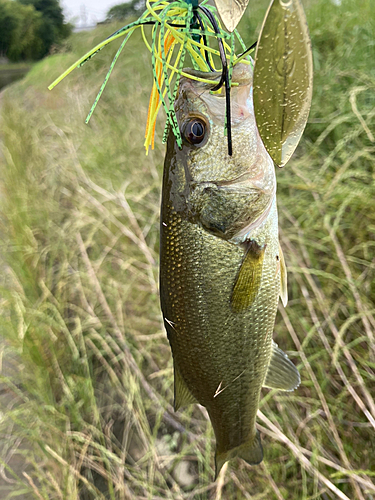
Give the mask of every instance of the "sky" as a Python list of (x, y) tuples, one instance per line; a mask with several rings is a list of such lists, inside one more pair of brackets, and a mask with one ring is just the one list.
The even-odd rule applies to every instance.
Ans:
[(61, 4), (64, 10), (65, 17), (67, 21), (76, 21), (75, 24), (82, 25), (82, 24), (91, 25), (96, 23), (96, 22), (104, 20), (106, 16), (106, 12), (114, 5), (125, 2), (127, 0), (61, 0)]
[[(126, 2), (126, 0), (61, 0), (61, 4), (63, 7), (65, 16), (67, 21), (74, 22), (75, 25), (95, 25), (96, 23), (105, 19), (107, 11), (114, 5)], [(332, 0), (333, 3), (340, 4), (342, 0)]]

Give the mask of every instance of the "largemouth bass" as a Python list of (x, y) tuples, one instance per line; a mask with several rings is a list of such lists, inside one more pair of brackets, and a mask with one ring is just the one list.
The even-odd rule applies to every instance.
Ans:
[[(300, 381), (298, 370), (272, 339), (279, 295), (287, 304), (286, 269), (278, 238), (278, 225), (276, 201), (276, 182), (273, 162), (264, 147), (256, 127), (252, 99), (252, 70), (250, 66), (239, 64), (234, 67), (232, 81), (239, 85), (231, 88), (233, 156), (228, 156), (226, 139), (224, 135), (225, 95), (209, 92), (213, 85), (181, 77), (175, 108), (184, 143), (182, 150), (177, 147), (173, 133), (169, 135), (164, 170), (161, 215), (160, 294), (165, 326), (172, 350), (174, 363), (175, 410), (186, 404), (199, 403), (207, 409), (216, 436), (216, 476), (225, 462), (237, 456), (253, 465), (261, 462), (263, 457), (261, 442), (255, 426), (262, 386), (289, 391), (297, 387)], [(217, 81), (221, 74), (185, 70), (192, 74)]]

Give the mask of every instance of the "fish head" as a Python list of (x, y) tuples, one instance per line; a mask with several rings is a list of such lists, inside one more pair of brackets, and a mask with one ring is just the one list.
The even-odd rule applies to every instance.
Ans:
[(175, 104), (175, 110), (183, 141), (182, 149), (178, 148), (172, 134), (169, 138), (166, 158), (170, 165), (170, 178), (174, 184), (172, 188), (177, 209), (187, 212), (191, 219), (202, 223), (204, 227), (224, 239), (241, 238), (263, 220), (270, 209), (276, 190), (276, 183), (273, 163), (264, 146), (257, 130), (254, 113), (252, 94), (253, 71), (250, 65), (238, 64), (233, 69), (230, 97), (233, 154), (229, 155), (225, 127), (226, 107), (225, 88), (218, 92), (212, 91), (220, 77), (220, 72), (205, 73), (189, 69), (184, 71), (195, 77), (205, 79), (206, 83), (181, 76), (178, 95)]

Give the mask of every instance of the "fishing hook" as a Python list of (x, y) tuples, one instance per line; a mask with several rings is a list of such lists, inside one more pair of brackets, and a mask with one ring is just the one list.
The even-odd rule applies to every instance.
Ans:
[[(201, 29), (202, 33), (203, 42), (206, 47), (208, 46), (206, 34), (204, 32), (204, 28), (202, 19), (198, 12), (195, 12), (195, 15), (198, 21), (199, 27)], [(205, 51), (205, 58), (210, 71), (214, 72), (214, 69), (211, 64), (209, 59), (209, 55), (207, 51)]]
[[(230, 91), (228, 69), (227, 61), (226, 57), (223, 43), (221, 37), (217, 37), (221, 61), (222, 63), (222, 72), (220, 80), (218, 84), (211, 91), (218, 91), (225, 83), (226, 110), (227, 141), (228, 143), (228, 155), (232, 157), (232, 145), (231, 122), (231, 114), (230, 95)], [(199, 7), (202, 11), (207, 17), (211, 23), (214, 30), (218, 36), (220, 32), (218, 25), (214, 16), (205, 6), (199, 5)]]

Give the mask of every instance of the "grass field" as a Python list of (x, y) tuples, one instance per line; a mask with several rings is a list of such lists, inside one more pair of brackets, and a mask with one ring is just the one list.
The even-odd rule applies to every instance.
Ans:
[[(343, 0), (338, 7), (328, 0), (310, 0), (305, 3), (312, 40), (315, 70), (313, 106), (304, 137), (289, 165), (277, 172), (280, 236), (288, 269), (288, 308), (279, 307), (274, 338), (300, 369), (302, 382), (298, 390), (287, 394), (264, 390), (258, 420), (265, 453), (264, 463), (254, 468), (241, 461), (233, 461), (213, 483), (214, 436), (205, 412), (198, 405), (174, 414), (172, 360), (160, 313), (158, 291), (159, 208), (163, 159), (162, 124), (158, 125), (155, 151), (145, 157), (143, 141), (151, 81), (150, 60), (136, 34), (121, 57), (89, 126), (83, 122), (116, 49), (104, 50), (50, 93), (46, 86), (81, 55), (114, 30), (112, 25), (72, 36), (65, 52), (47, 58), (33, 67), (24, 80), (7, 89), (1, 97), (1, 251), (3, 275), (0, 305), (1, 309), (2, 361), (11, 356), (18, 360), (17, 370), (1, 377), (2, 388), (14, 400), (1, 408), (1, 474), (8, 482), (7, 498), (77, 500), (95, 499), (278, 500), (370, 500), (375, 498), (375, 242), (375, 5), (373, 0)], [(248, 45), (255, 40), (268, 2), (260, 0), (249, 12), (240, 29)], [(7, 464), (11, 456), (23, 456), (28, 465), (26, 474), (16, 474)]]

